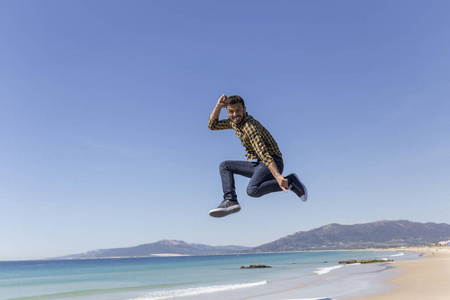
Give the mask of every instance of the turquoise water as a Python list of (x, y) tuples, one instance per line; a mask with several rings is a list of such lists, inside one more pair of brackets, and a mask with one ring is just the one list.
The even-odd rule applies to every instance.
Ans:
[[(353, 259), (370, 259), (393, 258), (406, 258), (406, 256), (396, 253), (365, 251), (333, 251), (329, 252), (309, 252), (262, 254), (205, 256), (163, 257), (115, 259), (0, 262), (0, 299), (28, 299), (121, 300), (129, 299), (138, 300), (174, 299), (205, 295), (215, 296), (228, 291), (239, 290), (243, 292), (262, 287), (272, 282), (294, 279), (307, 282), (343, 267), (337, 261)], [(266, 269), (240, 269), (242, 265), (248, 266), (252, 264), (263, 264), (273, 266)]]

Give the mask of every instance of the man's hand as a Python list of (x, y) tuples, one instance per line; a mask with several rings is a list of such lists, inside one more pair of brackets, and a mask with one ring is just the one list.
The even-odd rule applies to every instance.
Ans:
[(220, 115), (221, 109), (226, 107), (227, 106), (227, 102), (226, 100), (227, 98), (225, 94), (222, 94), (222, 95), (219, 99), (210, 116), (210, 119), (218, 119)]
[(288, 180), (282, 176), (281, 175), (278, 177), (276, 177), (276, 179), (280, 187), (283, 191), (287, 193), (288, 184)]
[(288, 180), (286, 179), (280, 174), (276, 165), (275, 162), (272, 161), (269, 165), (268, 167), (274, 177), (277, 181), (280, 187), (283, 191), (287, 193), (288, 184)]
[(219, 100), (218, 99), (217, 106), (219, 106), (221, 108), (225, 108), (227, 106), (227, 102), (226, 100), (227, 98), (225, 94), (222, 94), (222, 95)]

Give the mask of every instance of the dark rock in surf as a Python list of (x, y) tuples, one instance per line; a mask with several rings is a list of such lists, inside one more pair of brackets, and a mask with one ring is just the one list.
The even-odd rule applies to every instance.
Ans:
[(247, 267), (246, 266), (242, 266), (239, 268), (244, 269), (248, 269), (263, 268), (271, 268), (271, 266), (263, 265), (251, 265)]

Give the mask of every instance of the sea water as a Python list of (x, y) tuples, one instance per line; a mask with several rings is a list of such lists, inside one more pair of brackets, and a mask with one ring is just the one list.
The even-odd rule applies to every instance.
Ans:
[[(181, 299), (243, 299), (263, 294), (277, 293), (277, 288), (287, 289), (282, 282), (295, 282), (295, 286), (310, 286), (319, 281), (320, 277), (335, 272), (345, 266), (338, 261), (354, 259), (409, 259), (408, 254), (392, 252), (354, 251), (328, 251), (324, 252), (308, 252), (203, 256), (158, 257), (140, 258), (76, 260), (57, 260), (0, 262), (0, 299), (62, 299), (85, 300), (136, 300)], [(272, 267), (257, 269), (241, 269), (241, 266), (253, 265), (265, 264)]]

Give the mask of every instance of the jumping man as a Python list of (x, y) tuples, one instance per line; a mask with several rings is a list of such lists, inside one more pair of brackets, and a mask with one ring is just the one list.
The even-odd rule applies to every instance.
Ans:
[[(284, 167), (281, 153), (275, 140), (266, 128), (263, 127), (260, 123), (247, 113), (244, 101), (241, 97), (236, 95), (228, 97), (222, 95), (218, 101), (209, 119), (208, 129), (215, 130), (233, 129), (247, 151), (247, 161), (233, 161), (229, 160), (225, 161), (220, 164), (220, 174), (224, 196), (224, 200), (217, 208), (210, 211), (209, 214), (213, 217), (223, 217), (230, 214), (238, 212), (241, 208), (237, 200), (235, 189), (234, 173), (251, 178), (247, 188), (247, 194), (252, 197), (260, 197), (271, 192), (292, 190), (302, 201), (307, 201), (308, 194), (306, 188), (299, 179), (296, 174), (291, 174), (284, 177), (281, 175)], [(219, 120), (219, 116), (222, 108), (226, 108), (229, 119)]]

